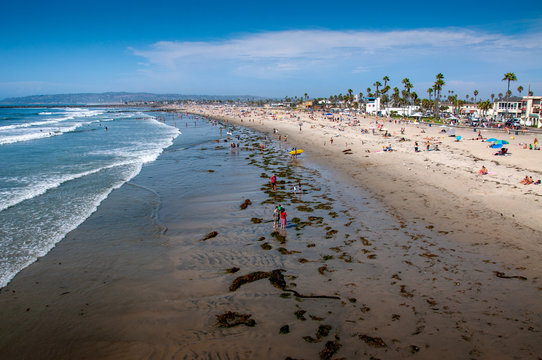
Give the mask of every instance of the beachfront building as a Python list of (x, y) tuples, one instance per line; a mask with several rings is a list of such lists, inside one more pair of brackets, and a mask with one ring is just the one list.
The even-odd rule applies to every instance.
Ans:
[(524, 96), (522, 100), (521, 111), (521, 123), (527, 126), (531, 126), (541, 128), (542, 126), (542, 122), (540, 121), (540, 117), (542, 102), (542, 96)]
[(366, 98), (366, 113), (371, 114), (377, 114), (381, 111), (380, 104), (380, 97), (370, 97)]
[(408, 105), (410, 106), (402, 107), (390, 107), (383, 110), (381, 112), (382, 115), (391, 115), (406, 116), (410, 117), (411, 116), (418, 116), (416, 115), (420, 110), (420, 106), (414, 105)]
[(505, 99), (494, 101), (493, 107), (492, 116), (494, 120), (501, 121), (505, 119), (520, 118), (522, 110), (521, 111), (522, 105), (522, 99), (517, 97), (513, 97), (509, 99)]
[(465, 116), (467, 116), (471, 118), (479, 118), (480, 116), (480, 109), (478, 108), (478, 104), (472, 103), (466, 103), (468, 104), (463, 104), (459, 109), (459, 114)]

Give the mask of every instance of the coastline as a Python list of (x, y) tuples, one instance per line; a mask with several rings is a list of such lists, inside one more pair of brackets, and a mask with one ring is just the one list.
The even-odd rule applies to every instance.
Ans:
[[(146, 166), (132, 182), (115, 191), (85, 223), (66, 237), (51, 253), (19, 274), (0, 294), (0, 331), (0, 350), (8, 358), (72, 359), (225, 358), (256, 359), (359, 357), (400, 358), (415, 356), (420, 359), (487, 358), (509, 357), (532, 358), (540, 354), (540, 272), (538, 250), (530, 248), (528, 236), (522, 244), (515, 236), (536, 230), (509, 228), (514, 237), (488, 241), (486, 234), (491, 224), (472, 231), (442, 217), (456, 218), (468, 204), (433, 219), (425, 208), (415, 209), (420, 191), (417, 187), (407, 193), (392, 181), (384, 187), (379, 166), (356, 163), (337, 139), (331, 148), (327, 134), (317, 136), (298, 129), (296, 121), (273, 124), (264, 119), (263, 126), (246, 118), (222, 118), (228, 122), (221, 138), (217, 128), (206, 127), (189, 146), (179, 139), (153, 163)], [(279, 287), (264, 278), (230, 290), (238, 276), (281, 270), (286, 286)], [(282, 238), (272, 234), (271, 213), (278, 201), (287, 207), (290, 224)], [(229, 311), (250, 314), (256, 326), (217, 327), (217, 316)], [(304, 158), (292, 162), (285, 153), (294, 144), (307, 150)], [(231, 151), (226, 131), (241, 137), (241, 149)], [(269, 191), (269, 174), (279, 173), (279, 192)], [(289, 188), (300, 180), (306, 192), (298, 196)], [(286, 143), (271, 135), (273, 127), (289, 137)], [(403, 205), (400, 195), (410, 198), (409, 207), (394, 207), (392, 199)], [(248, 198), (253, 204), (243, 211), (238, 206)], [(371, 186), (372, 182), (384, 188), (380, 196)], [(386, 188), (402, 193), (386, 198)], [(507, 228), (509, 218), (493, 229)], [(188, 119), (182, 136), (189, 136)], [(370, 153), (376, 157), (396, 154)], [(219, 234), (203, 241), (213, 231)], [(359, 150), (349, 143), (354, 154)], [(209, 162), (197, 165), (202, 158)], [(191, 147), (190, 157), (184, 150)]]

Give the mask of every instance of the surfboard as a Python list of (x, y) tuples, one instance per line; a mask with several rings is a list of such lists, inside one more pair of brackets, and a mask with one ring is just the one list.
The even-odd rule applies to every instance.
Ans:
[(300, 154), (304, 152), (302, 149), (298, 149), (294, 151), (290, 151), (289, 154), (293, 155)]

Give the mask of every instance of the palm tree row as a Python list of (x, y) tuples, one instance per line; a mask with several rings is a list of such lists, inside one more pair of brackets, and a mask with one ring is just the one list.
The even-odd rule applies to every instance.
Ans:
[[(403, 89), (401, 90), (397, 87), (391, 88), (389, 85), (390, 79), (387, 75), (382, 78), (382, 82), (378, 80), (373, 83), (374, 91), (369, 87), (366, 90), (366, 97), (379, 97), (383, 105), (401, 106), (418, 105), (426, 109), (433, 109), (436, 119), (438, 120), (441, 108), (440, 103), (442, 99), (442, 93), (443, 88), (446, 84), (444, 80), (444, 75), (440, 73), (436, 75), (434, 84), (427, 89), (428, 99), (420, 99), (416, 92), (411, 91), (414, 87), (409, 78), (404, 78), (401, 82)], [(331, 104), (358, 107), (360, 103), (364, 101), (364, 95), (361, 91), (356, 97), (352, 89), (348, 89), (346, 94), (331, 95), (328, 99), (317, 98), (313, 99), (316, 103), (324, 100)], [(466, 93), (465, 101), (461, 100), (455, 95), (453, 90), (448, 90), (448, 101), (452, 106), (457, 107), (466, 103), (471, 98), (473, 103), (478, 103), (481, 108), (486, 107), (486, 102), (493, 103), (496, 97), (495, 94), (491, 94), (491, 102), (488, 100), (478, 101), (479, 90), (475, 89), (472, 96)], [(503, 76), (502, 81), (507, 81), (507, 88), (505, 100), (511, 97), (510, 83), (517, 80), (516, 74), (509, 72)], [(309, 99), (308, 93), (298, 98), (294, 96), (293, 103), (300, 103)], [(520, 85), (517, 89), (519, 96), (525, 88)], [(499, 93), (497, 99), (502, 100), (504, 95)], [(531, 90), (528, 95), (532, 95)]]

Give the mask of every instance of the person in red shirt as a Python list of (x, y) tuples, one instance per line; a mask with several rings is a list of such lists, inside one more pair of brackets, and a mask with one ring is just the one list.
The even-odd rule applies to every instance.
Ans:
[(287, 216), (286, 212), (283, 207), (280, 216), (280, 223), (281, 229), (285, 229), (287, 222)]
[(276, 176), (273, 174), (271, 177), (271, 186), (273, 191), (277, 190), (276, 189)]

